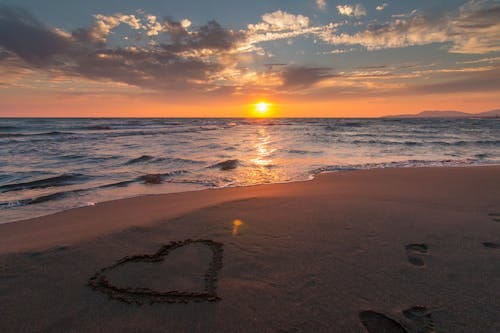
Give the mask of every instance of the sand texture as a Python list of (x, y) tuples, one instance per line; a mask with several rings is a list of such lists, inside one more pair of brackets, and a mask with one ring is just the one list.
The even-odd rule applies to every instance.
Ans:
[(500, 332), (500, 166), (460, 168), (383, 169), (319, 175), (314, 181), (140, 197), (103, 203), (30, 220), (0, 225), (0, 332), (371, 332), (454, 332)]

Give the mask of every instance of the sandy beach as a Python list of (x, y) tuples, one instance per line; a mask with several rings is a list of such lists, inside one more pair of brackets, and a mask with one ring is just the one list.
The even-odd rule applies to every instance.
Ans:
[(147, 196), (107, 202), (29, 220), (0, 225), (0, 332), (486, 332), (500, 332), (500, 166), (486, 167), (382, 169), (324, 174), (311, 181)]

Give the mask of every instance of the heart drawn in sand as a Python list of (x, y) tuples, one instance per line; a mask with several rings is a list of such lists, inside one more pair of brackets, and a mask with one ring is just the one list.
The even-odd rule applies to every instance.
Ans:
[[(197, 240), (188, 239), (183, 241), (175, 241), (163, 246), (155, 253), (151, 255), (141, 255), (127, 256), (119, 260), (112, 265), (101, 269), (89, 279), (88, 285), (93, 289), (101, 292), (116, 300), (131, 304), (135, 303), (140, 305), (149, 302), (150, 304), (159, 303), (178, 303), (201, 302), (205, 301), (212, 302), (220, 300), (216, 293), (216, 288), (217, 276), (222, 267), (222, 262), (223, 244), (210, 240), (201, 239)], [(198, 244), (206, 246), (210, 249), (212, 254), (210, 263), (208, 268), (204, 275), (204, 279), (203, 290), (198, 292), (173, 290), (164, 291), (156, 290), (146, 287), (121, 287), (109, 281), (108, 274), (120, 267), (133, 263), (159, 263), (164, 262), (169, 253), (177, 249), (191, 244)]]

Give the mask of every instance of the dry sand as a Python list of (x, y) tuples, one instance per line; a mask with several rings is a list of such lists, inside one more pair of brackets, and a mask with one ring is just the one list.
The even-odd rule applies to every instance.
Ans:
[(26, 221), (0, 225), (0, 332), (434, 332), (500, 332), (500, 167), (385, 169), (320, 175), (314, 181), (141, 197), (104, 203)]

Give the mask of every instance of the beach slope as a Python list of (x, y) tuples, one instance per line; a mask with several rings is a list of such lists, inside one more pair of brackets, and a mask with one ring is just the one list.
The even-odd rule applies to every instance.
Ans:
[(0, 332), (435, 332), (499, 332), (500, 325), (500, 166), (460, 168), (383, 169), (324, 174), (311, 181), (150, 196), (112, 201), (29, 220), (0, 225)]

